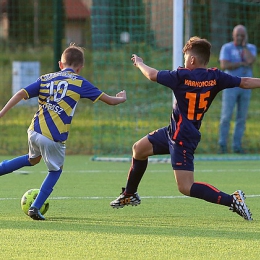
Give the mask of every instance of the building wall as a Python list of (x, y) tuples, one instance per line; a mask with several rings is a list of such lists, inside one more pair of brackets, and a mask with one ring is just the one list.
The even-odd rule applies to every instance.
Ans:
[(0, 39), (7, 39), (8, 37), (8, 20), (7, 15), (6, 13), (2, 13), (0, 16)]
[(172, 25), (173, 17), (173, 0), (165, 0), (161, 1), (155, 0), (144, 0), (144, 3), (148, 4), (150, 3), (151, 8), (150, 12), (151, 16), (151, 28), (154, 32), (155, 37), (156, 41), (156, 44), (158, 47), (167, 48), (172, 46), (173, 28), (173, 23)]
[(72, 23), (67, 23), (65, 30), (65, 34), (66, 40), (67, 45), (71, 43), (72, 42), (74, 42), (79, 45), (84, 45), (86, 41), (84, 38), (85, 34), (84, 31), (84, 27), (81, 22), (74, 22)]

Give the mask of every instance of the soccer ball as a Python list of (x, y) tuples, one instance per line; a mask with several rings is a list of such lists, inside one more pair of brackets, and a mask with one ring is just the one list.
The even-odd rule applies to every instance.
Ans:
[[(30, 189), (22, 196), (21, 201), (21, 207), (23, 211), (26, 215), (28, 215), (28, 211), (32, 204), (36, 198), (39, 192), (39, 189)], [(44, 203), (40, 210), (41, 214), (43, 215), (48, 211), (49, 207), (49, 199), (47, 199)]]

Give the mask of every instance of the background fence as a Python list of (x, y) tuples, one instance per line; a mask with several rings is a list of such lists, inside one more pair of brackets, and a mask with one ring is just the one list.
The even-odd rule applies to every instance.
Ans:
[[(133, 142), (155, 129), (167, 125), (171, 111), (172, 99), (172, 94), (170, 90), (147, 80), (141, 75), (140, 71), (133, 66), (130, 59), (132, 52), (142, 56), (149, 65), (158, 69), (172, 69), (172, 42), (173, 0), (145, 0), (141, 1), (127, 0), (52, 0), (1, 0), (0, 5), (0, 73), (1, 77), (0, 94), (0, 102), (1, 108), (11, 96), (13, 79), (18, 72), (13, 70), (13, 61), (37, 61), (40, 65), (40, 75), (57, 69), (57, 64), (62, 50), (71, 42), (75, 42), (79, 45), (85, 47), (86, 62), (82, 75), (102, 90), (109, 94), (114, 95), (122, 89), (126, 89), (128, 97), (127, 103), (114, 107), (109, 107), (100, 102), (93, 104), (87, 100), (82, 100), (77, 108), (67, 146), (67, 153), (130, 155)], [(184, 0), (184, 30), (183, 34), (184, 42), (191, 36), (196, 35), (206, 38), (211, 41), (213, 48), (212, 58), (209, 66), (219, 67), (218, 56), (222, 44), (232, 40), (232, 28), (238, 24), (243, 24), (248, 28), (249, 41), (260, 48), (260, 37), (258, 30), (260, 23), (260, 5), (258, 1), (234, 0)], [(34, 112), (38, 107), (34, 105), (22, 105), (16, 107), (0, 120), (0, 154), (19, 154), (27, 152), (27, 136), (26, 131)], [(206, 115), (201, 129), (202, 135), (202, 140), (197, 152), (202, 153), (213, 154), (217, 152), (217, 144), (221, 102), (221, 95), (218, 95), (215, 101)], [(260, 146), (259, 120), (260, 112), (259, 104), (260, 92), (255, 90), (252, 96), (248, 117), (246, 131), (243, 142), (249, 153), (258, 153)], [(259, 76), (259, 58), (254, 66), (254, 76)], [(32, 71), (28, 70), (23, 77), (28, 77), (32, 75)]]

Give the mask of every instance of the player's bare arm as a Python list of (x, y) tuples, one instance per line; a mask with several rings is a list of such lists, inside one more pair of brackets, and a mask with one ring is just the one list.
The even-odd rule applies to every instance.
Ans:
[(242, 77), (241, 80), (241, 82), (239, 86), (240, 88), (249, 89), (260, 88), (260, 78), (254, 78), (246, 77)]
[(146, 78), (147, 78), (152, 81), (157, 81), (157, 78), (158, 70), (155, 69), (150, 67), (143, 63), (143, 59), (135, 54), (133, 54), (131, 60), (133, 61), (133, 65), (140, 69), (140, 70)]
[(109, 105), (115, 105), (125, 102), (127, 98), (126, 96), (126, 92), (127, 91), (124, 90), (120, 91), (120, 92), (115, 95), (117, 96), (110, 96), (105, 93), (103, 93), (103, 95), (98, 99), (105, 103)]
[(27, 99), (28, 98), (26, 92), (22, 89), (20, 90), (11, 98), (0, 112), (0, 118), (4, 116), (6, 113), (7, 112), (14, 106), (23, 99)]

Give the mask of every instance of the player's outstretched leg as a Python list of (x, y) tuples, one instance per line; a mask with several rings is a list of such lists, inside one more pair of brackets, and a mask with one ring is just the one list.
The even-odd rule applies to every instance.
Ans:
[(29, 155), (27, 154), (25, 155), (24, 155), (14, 158), (10, 160), (6, 160), (1, 162), (0, 165), (0, 176), (3, 175), (10, 173), (21, 168), (25, 166), (32, 166), (30, 162), (29, 161)]
[(233, 203), (231, 204), (230, 211), (231, 209), (234, 213), (235, 212), (246, 220), (251, 221), (249, 220), (253, 220), (252, 215), (249, 209), (245, 203), (245, 195), (243, 191), (239, 190), (237, 190), (232, 194), (233, 198)]
[(245, 198), (244, 193), (240, 190), (235, 191), (233, 194), (227, 194), (219, 190), (215, 187), (207, 183), (198, 182), (194, 182), (190, 190), (190, 196), (205, 200), (206, 201), (213, 203), (222, 205), (227, 206), (234, 212), (241, 216), (246, 220), (252, 220), (252, 215), (249, 210), (245, 203)]
[(114, 208), (122, 208), (129, 205), (136, 206), (140, 204), (141, 203), (141, 199), (136, 191), (134, 194), (129, 194), (125, 193), (125, 188), (122, 188), (122, 192), (119, 197), (110, 203), (110, 206)]

